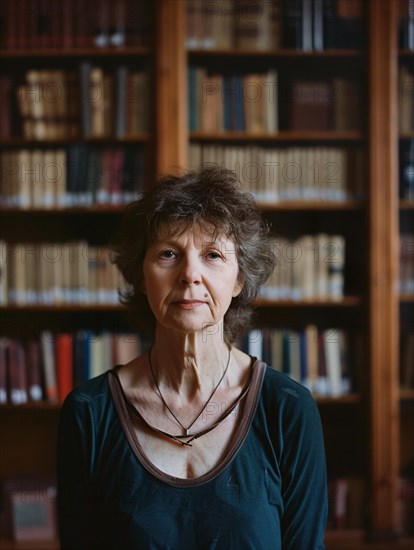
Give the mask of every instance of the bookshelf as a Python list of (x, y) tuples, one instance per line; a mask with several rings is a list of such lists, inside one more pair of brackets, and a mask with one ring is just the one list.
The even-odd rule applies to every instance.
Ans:
[(413, 142), (413, 121), (409, 111), (413, 106), (410, 90), (413, 71), (413, 2), (400, 1), (397, 50), (398, 76), (398, 113), (399, 117), (398, 132), (398, 190), (397, 219), (399, 234), (399, 243), (398, 311), (400, 327), (399, 352), (400, 386), (399, 398), (400, 402), (400, 411), (399, 480), (398, 488), (402, 505), (402, 512), (399, 524), (413, 535), (412, 524), (413, 519), (411, 501), (412, 503), (412, 482), (414, 478), (414, 449), (410, 434), (414, 428), (414, 393), (413, 362), (414, 300), (412, 246), (414, 231), (413, 211), (414, 199), (412, 183), (410, 179), (411, 153)]
[[(205, 47), (196, 41), (186, 47), (189, 32), (193, 27), (202, 33), (224, 32), (232, 18), (222, 14), (229, 1), (205, 2), (204, 24), (190, 23), (185, 1), (156, 0), (145, 44), (111, 47), (0, 47), (1, 76), (24, 75), (30, 69), (72, 69), (84, 61), (114, 71), (121, 66), (133, 67), (147, 75), (151, 86), (150, 126), (138, 135), (94, 137), (77, 136), (41, 140), (25, 139), (20, 135), (0, 136), (0, 152), (67, 149), (73, 145), (102, 149), (117, 148), (143, 151), (146, 185), (151, 185), (154, 175), (191, 165), (192, 147), (243, 150), (253, 146), (272, 154), (279, 150), (292, 151), (295, 147), (360, 152), (363, 160), (363, 174), (357, 187), (348, 179), (354, 193), (339, 201), (317, 198), (259, 201), (259, 206), (279, 234), (292, 238), (323, 233), (345, 236), (344, 296), (341, 300), (317, 299), (300, 300), (259, 298), (257, 302), (256, 326), (301, 329), (312, 323), (324, 330), (334, 327), (359, 331), (360, 349), (353, 366), (358, 374), (351, 392), (337, 397), (317, 396), (325, 433), (330, 478), (363, 481), (363, 510), (350, 526), (327, 531), (327, 548), (376, 548), (409, 548), (413, 540), (399, 534), (399, 479), (414, 459), (414, 449), (410, 443), (414, 417), (413, 388), (399, 388), (400, 333), (414, 325), (413, 294), (398, 294), (399, 227), (412, 227), (413, 199), (398, 197), (398, 145), (414, 138), (414, 127), (398, 134), (398, 65), (413, 63), (413, 52), (398, 45), (398, 3), (393, 0), (342, 0), (342, 6), (362, 15), (361, 42), (348, 37), (347, 47), (335, 45), (331, 36), (323, 46), (316, 41), (311, 51), (280, 42), (267, 49), (228, 43)], [(188, 79), (190, 65), (224, 76), (277, 71), (279, 96), (277, 130), (249, 132), (241, 130), (212, 131), (188, 130), (191, 118)], [(0, 238), (12, 243), (39, 242), (61, 242), (85, 239), (97, 245), (109, 241), (122, 213), (122, 204), (82, 204), (22, 207), (15, 204), (0, 205)], [(8, 453), (0, 458), (0, 478), (26, 473), (46, 474), (54, 469), (54, 446), (59, 405), (46, 402), (0, 406), (0, 440), (8, 443)], [(8, 304), (0, 306), (2, 335), (6, 337), (33, 336), (44, 330), (68, 332), (81, 328), (118, 331), (128, 328), (122, 307), (114, 304)], [(359, 82), (361, 124), (353, 128), (292, 129), (287, 106), (292, 81), (322, 82), (340, 78)], [(45, 548), (44, 543), (16, 543), (0, 540), (0, 548)], [(286, 15), (276, 11), (271, 20), (275, 30)], [(24, 451), (30, 450), (32, 458), (29, 468), (21, 444), (24, 437)], [(193, 1), (193, 7), (202, 8), (203, 2)]]

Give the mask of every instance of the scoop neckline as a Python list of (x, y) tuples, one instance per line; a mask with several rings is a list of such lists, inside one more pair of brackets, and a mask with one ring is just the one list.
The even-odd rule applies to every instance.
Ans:
[(245, 410), (240, 423), (221, 461), (209, 471), (202, 475), (194, 478), (183, 478), (174, 476), (161, 470), (150, 461), (139, 442), (123, 396), (123, 390), (116, 370), (122, 365), (116, 365), (110, 370), (108, 379), (110, 391), (122, 429), (136, 458), (147, 471), (160, 480), (174, 487), (189, 487), (201, 485), (207, 483), (222, 473), (236, 456), (240, 450), (248, 434), (258, 405), (260, 393), (264, 377), (266, 364), (261, 361), (252, 357), (251, 377), (249, 390), (244, 398), (244, 404)]

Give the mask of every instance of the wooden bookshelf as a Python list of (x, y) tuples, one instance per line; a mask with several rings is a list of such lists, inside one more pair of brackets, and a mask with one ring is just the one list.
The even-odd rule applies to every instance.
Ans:
[(114, 57), (118, 58), (123, 57), (130, 57), (135, 58), (139, 56), (150, 56), (153, 52), (152, 47), (129, 47), (91, 48), (45, 48), (9, 50), (4, 50), (0, 51), (0, 59), (9, 60), (28, 59), (67, 58), (97, 58)]
[(328, 58), (359, 58), (362, 54), (360, 50), (352, 49), (343, 50), (345, 49), (315, 51), (305, 52), (292, 49), (267, 50), (241, 49), (227, 49), (189, 48), (188, 53), (189, 57), (244, 57), (252, 57), (261, 58), (265, 57), (278, 58), (296, 58), (300, 59), (307, 58), (313, 59)]
[(361, 140), (363, 136), (359, 131), (348, 131), (344, 132), (334, 131), (295, 131), (285, 130), (272, 134), (248, 134), (244, 132), (236, 132), (228, 131), (220, 133), (206, 134), (199, 132), (192, 132), (190, 135), (190, 141), (207, 142), (252, 142), (286, 142), (290, 141), (295, 142), (316, 142), (320, 141), (325, 142), (352, 142)]
[[(297, 144), (362, 148), (367, 162), (366, 195), (363, 199), (338, 202), (318, 201), (285, 201), (278, 203), (258, 203), (265, 215), (287, 221), (287, 227), (305, 223), (316, 231), (327, 228), (333, 222), (347, 233), (353, 260), (349, 270), (352, 280), (351, 292), (339, 301), (257, 300), (258, 322), (297, 325), (299, 317), (323, 322), (326, 327), (339, 321), (343, 328), (360, 327), (365, 338), (364, 361), (357, 365), (362, 381), (357, 391), (336, 398), (316, 397), (330, 442), (328, 460), (339, 460), (341, 472), (362, 476), (367, 482), (366, 518), (363, 529), (327, 531), (327, 550), (412, 548), (413, 541), (397, 538), (398, 511), (397, 486), (401, 466), (400, 455), (406, 454), (401, 435), (401, 407), (414, 401), (413, 390), (399, 390), (399, 351), (400, 305), (413, 309), (413, 295), (397, 295), (398, 265), (398, 214), (411, 216), (414, 202), (398, 199), (398, 139), (414, 139), (414, 131), (399, 136), (397, 124), (398, 91), (397, 58), (411, 60), (414, 53), (397, 47), (398, 3), (394, 0), (364, 0), (366, 45), (360, 50), (331, 49), (312, 53), (285, 48), (273, 51), (185, 48), (186, 18), (184, 1), (155, 0), (153, 36), (151, 46), (102, 49), (86, 48), (39, 48), (32, 50), (0, 50), (5, 72), (11, 67), (49, 66), (58, 63), (67, 66), (87, 58), (112, 65), (137, 62), (149, 71), (154, 88), (151, 127), (149, 133), (125, 138), (77, 138), (35, 141), (14, 137), (0, 141), (0, 149), (63, 147), (76, 143), (98, 146), (136, 145), (148, 149), (150, 166), (146, 183), (151, 186), (156, 175), (188, 167), (190, 145), (194, 143), (243, 146), (253, 144), (278, 147)], [(236, 132), (189, 132), (188, 127), (187, 72), (189, 63), (207, 63), (212, 68), (244, 63), (253, 69), (257, 63), (262, 67), (277, 66), (290, 77), (298, 66), (309, 74), (315, 69), (325, 75), (341, 73), (363, 75), (364, 123), (360, 129), (347, 131), (296, 131), (285, 128), (272, 134)], [(106, 240), (119, 221), (124, 206), (97, 205), (85, 207), (28, 208), (0, 207), (0, 238), (30, 238), (30, 242), (42, 240), (52, 229), (56, 238), (73, 238), (80, 233), (86, 238)], [(3, 335), (16, 334), (24, 322), (42, 328), (67, 328), (74, 321), (92, 328), (115, 327), (124, 314), (124, 307), (116, 305), (65, 305), (56, 306), (30, 305), (9, 305), (0, 307)], [(44, 403), (0, 407), (0, 428), (7, 438), (12, 438), (11, 428), (39, 427), (53, 440), (60, 405)], [(39, 445), (33, 434), (23, 449), (34, 448), (33, 472), (42, 472), (52, 467), (51, 444)], [(10, 457), (0, 457), (0, 476), (25, 470), (22, 458), (11, 465), (22, 449), (14, 437)], [(360, 464), (351, 461), (349, 473), (335, 447), (336, 437), (344, 438), (348, 449), (354, 449)], [(16, 543), (0, 540), (0, 549), (58, 549), (58, 543)]]

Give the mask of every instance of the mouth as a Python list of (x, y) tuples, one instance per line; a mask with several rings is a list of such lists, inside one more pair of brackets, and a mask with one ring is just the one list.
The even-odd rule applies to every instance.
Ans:
[(204, 301), (196, 300), (177, 300), (179, 301), (172, 302), (172, 305), (179, 308), (184, 309), (194, 309), (206, 303)]

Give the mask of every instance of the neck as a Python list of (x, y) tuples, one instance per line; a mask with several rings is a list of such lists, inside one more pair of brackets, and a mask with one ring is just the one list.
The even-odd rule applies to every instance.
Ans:
[(198, 398), (202, 399), (209, 395), (222, 375), (229, 359), (229, 348), (223, 337), (223, 325), (216, 325), (208, 331), (201, 331), (194, 333), (179, 333), (157, 325), (155, 341), (151, 354), (151, 359), (157, 382), (161, 389), (167, 389), (171, 392), (176, 392), (182, 400), (191, 401)]

